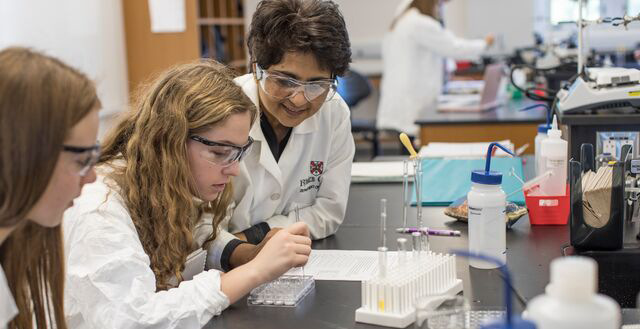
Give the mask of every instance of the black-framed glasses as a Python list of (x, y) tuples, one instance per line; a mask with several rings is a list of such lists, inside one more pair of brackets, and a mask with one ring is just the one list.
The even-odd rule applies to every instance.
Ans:
[(197, 135), (190, 135), (189, 138), (207, 146), (208, 148), (200, 152), (201, 156), (206, 160), (217, 165), (225, 167), (232, 165), (234, 162), (242, 160), (250, 150), (254, 140), (250, 135), (246, 144), (242, 146), (212, 141), (209, 140)]
[(81, 177), (85, 177), (92, 167), (98, 162), (100, 155), (100, 145), (97, 141), (96, 144), (92, 146), (87, 147), (83, 147), (67, 145), (63, 145), (63, 151), (73, 153), (76, 157), (75, 161), (77, 166), (73, 172)]
[(279, 74), (266, 71), (256, 64), (256, 77), (263, 91), (270, 96), (279, 100), (290, 98), (301, 91), (308, 102), (312, 102), (320, 97), (324, 97), (325, 102), (332, 99), (336, 92), (337, 88), (337, 79), (325, 79), (316, 81), (304, 82), (285, 76)]

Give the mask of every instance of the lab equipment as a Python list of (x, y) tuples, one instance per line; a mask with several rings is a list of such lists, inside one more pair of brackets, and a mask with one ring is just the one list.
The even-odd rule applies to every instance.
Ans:
[[(253, 289), (250, 293), (247, 299), (248, 305), (263, 306), (278, 306), (295, 307), (308, 293), (314, 289), (315, 283), (313, 276), (306, 276), (304, 272), (304, 266), (302, 266), (302, 275), (284, 275), (273, 281), (261, 285)], [(299, 210), (299, 206), (295, 205), (294, 210), (296, 222), (300, 222)]]
[[(596, 175), (591, 171), (594, 167), (593, 146), (586, 144), (582, 147), (585, 151), (579, 162), (572, 160), (569, 164), (570, 186), (570, 242), (573, 247), (580, 250), (617, 250), (623, 248), (624, 228), (625, 194), (625, 172), (626, 162), (617, 162), (601, 169), (608, 169), (609, 173), (602, 171), (599, 179), (590, 179), (589, 176)], [(606, 209), (606, 212), (595, 209), (589, 200), (594, 200), (594, 193), (598, 194), (595, 199), (595, 204), (600, 204), (605, 201), (610, 207), (600, 205), (596, 208)], [(609, 192), (607, 197), (602, 196), (604, 185)], [(627, 145), (623, 151), (625, 159), (630, 149)], [(606, 184), (598, 184), (601, 178), (607, 180)], [(585, 181), (591, 181), (592, 184), (584, 185)], [(593, 189), (597, 186), (601, 188)]]
[(404, 161), (403, 159), (403, 227), (407, 227), (407, 217), (409, 205), (409, 192), (408, 175), (409, 161), (405, 159)]
[(463, 296), (437, 295), (421, 296), (416, 302), (416, 316), (415, 329), (446, 329), (450, 328), (463, 329), (469, 328), (467, 321), (467, 313), (470, 308), (468, 301)]
[(461, 251), (454, 251), (453, 253), (462, 257), (467, 257), (471, 259), (481, 260), (486, 263), (492, 263), (494, 268), (499, 268), (500, 271), (504, 280), (504, 285), (503, 289), (504, 293), (504, 302), (506, 307), (506, 311), (504, 317), (486, 322), (479, 326), (480, 329), (536, 329), (535, 324), (529, 320), (523, 319), (513, 314), (512, 299), (511, 287), (513, 287), (512, 280), (510, 273), (505, 262), (490, 256), (483, 254)]
[(386, 215), (387, 217), (386, 208), (386, 201), (388, 201), (384, 198), (380, 200), (380, 205), (381, 209), (380, 214), (380, 240), (381, 246), (378, 247), (379, 261), (379, 275), (382, 279), (386, 276), (387, 270), (387, 252), (388, 248), (386, 246)]
[(616, 329), (621, 327), (621, 311), (619, 305), (611, 298), (605, 295), (597, 294), (597, 262), (591, 258), (579, 256), (568, 256), (552, 260), (550, 267), (550, 281), (545, 290), (545, 294), (536, 297), (528, 303), (525, 317), (535, 322), (538, 329)]
[[(423, 181), (422, 160), (414, 148), (407, 134), (401, 133), (399, 136), (401, 142), (409, 152), (411, 154), (410, 158), (413, 162), (414, 172), (414, 184), (416, 199), (416, 222), (418, 227), (423, 227), (422, 210), (422, 197)], [(425, 234), (420, 236), (420, 242), (424, 251), (429, 249), (428, 235)], [(407, 212), (408, 202), (404, 200), (405, 213)], [(406, 219), (404, 225), (406, 228)], [(406, 193), (405, 197), (409, 195)]]
[(273, 281), (261, 285), (251, 291), (247, 299), (247, 304), (251, 306), (276, 306), (293, 307), (297, 306), (304, 297), (314, 290), (315, 282), (312, 276), (284, 275)]
[(529, 214), (529, 220), (531, 225), (566, 225), (569, 217), (569, 193), (561, 196), (548, 196), (541, 192), (540, 183), (552, 175), (552, 171), (546, 171), (545, 173), (530, 180), (523, 185), (523, 189), (525, 193), (525, 198)]
[(538, 127), (538, 132), (534, 140), (535, 147), (534, 151), (535, 165), (535, 174), (539, 176), (542, 172), (541, 169), (545, 160), (542, 156), (541, 151), (541, 142), (548, 137), (547, 132), (550, 128), (545, 124), (540, 124)]
[[(562, 124), (567, 126), (567, 137), (570, 147), (569, 158), (578, 158), (580, 145), (585, 143), (596, 144), (596, 136), (599, 132), (608, 131), (639, 131), (640, 117), (640, 70), (620, 67), (610, 67), (590, 68), (584, 66), (584, 55), (582, 37), (584, 28), (589, 24), (595, 24), (610, 23), (615, 26), (620, 25), (626, 25), (632, 21), (640, 19), (640, 15), (635, 17), (626, 15), (620, 18), (607, 18), (590, 21), (583, 20), (580, 14), (578, 25), (579, 40), (578, 47), (578, 74), (573, 82), (557, 92), (554, 104), (554, 111), (558, 114), (558, 118)], [(583, 0), (579, 0), (581, 7)]]
[[(295, 212), (296, 222), (299, 222), (300, 220), (299, 211), (299, 207), (297, 204), (295, 207)], [(306, 277), (305, 276), (304, 267), (304, 265), (301, 267), (302, 271), (302, 278)]]
[[(367, 280), (362, 281), (361, 288), (361, 296), (362, 306), (355, 311), (355, 321), (359, 322), (403, 329), (415, 321), (415, 302), (418, 297), (426, 295), (455, 295), (462, 291), (462, 281), (456, 277), (456, 257), (452, 255), (432, 253), (428, 251), (416, 253), (416, 258), (409, 259), (404, 263), (399, 263), (388, 270), (385, 277), (375, 276)], [(417, 245), (420, 249), (419, 238)]]
[(542, 172), (551, 171), (552, 175), (540, 183), (542, 194), (549, 196), (561, 196), (566, 195), (567, 181), (567, 159), (568, 145), (567, 141), (561, 139), (561, 132), (558, 128), (557, 119), (554, 115), (551, 127), (547, 133), (548, 137), (541, 142), (541, 157), (545, 159), (540, 169)]
[(441, 236), (446, 236), (457, 237), (461, 236), (461, 232), (458, 230), (433, 229), (425, 227), (421, 228), (413, 227), (406, 227), (404, 228), (397, 228), (396, 231), (397, 233), (410, 234), (417, 232), (428, 235)]
[(611, 162), (616, 160), (615, 157), (612, 156), (611, 153), (606, 152), (601, 154), (596, 157), (596, 170), (600, 168), (601, 167), (606, 166)]
[(398, 264), (401, 266), (405, 265), (407, 260), (407, 239), (405, 238), (398, 238), (397, 240), (398, 260)]
[[(492, 149), (497, 146), (513, 156), (510, 151), (498, 143), (491, 143), (488, 148), (486, 160), (485, 170), (474, 170), (471, 174), (472, 187), (467, 196), (469, 212), (469, 251), (475, 254), (479, 253), (486, 254), (506, 264), (506, 193), (501, 189), (502, 173), (490, 170)], [(469, 265), (476, 268), (485, 269), (495, 268), (495, 264), (486, 262), (475, 258), (469, 261)]]

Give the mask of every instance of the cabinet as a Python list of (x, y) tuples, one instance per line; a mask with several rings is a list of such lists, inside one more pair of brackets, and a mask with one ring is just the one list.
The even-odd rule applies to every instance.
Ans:
[(200, 53), (202, 58), (211, 58), (228, 65), (240, 73), (247, 73), (247, 56), (245, 34), (245, 20), (243, 16), (244, 7), (244, 1), (240, 0), (198, 0), (199, 10), (198, 21), (197, 21), (200, 34)]

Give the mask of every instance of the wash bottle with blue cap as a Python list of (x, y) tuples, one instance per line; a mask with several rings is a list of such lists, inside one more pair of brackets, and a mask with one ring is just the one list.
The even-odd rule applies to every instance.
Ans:
[[(502, 173), (490, 170), (492, 152), (494, 147), (498, 147), (513, 156), (512, 152), (498, 143), (493, 142), (488, 147), (485, 170), (474, 170), (471, 174), (472, 186), (467, 196), (468, 202), (469, 251), (474, 254), (483, 254), (494, 258), (506, 264), (506, 193), (501, 189)], [(470, 259), (469, 264), (473, 267), (483, 269), (491, 269), (497, 267), (496, 263), (487, 262), (480, 259)]]

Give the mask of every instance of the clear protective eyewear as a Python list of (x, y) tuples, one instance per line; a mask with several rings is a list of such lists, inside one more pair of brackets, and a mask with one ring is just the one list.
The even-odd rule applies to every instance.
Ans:
[(197, 135), (191, 135), (189, 138), (207, 146), (209, 146), (200, 153), (204, 159), (212, 163), (220, 166), (227, 167), (238, 161), (241, 161), (249, 152), (254, 141), (252, 137), (249, 136), (248, 141), (245, 145), (241, 146), (211, 141)]
[(307, 101), (311, 102), (320, 97), (324, 97), (324, 102), (331, 100), (337, 90), (337, 79), (327, 79), (315, 81), (305, 82), (264, 70), (256, 64), (256, 71), (255, 75), (263, 91), (270, 96), (279, 100), (290, 98), (301, 91)]
[(88, 147), (81, 147), (75, 146), (63, 145), (63, 151), (73, 153), (75, 156), (75, 163), (77, 167), (73, 172), (77, 175), (81, 177), (85, 177), (92, 167), (98, 162), (100, 155), (100, 144), (96, 143), (95, 145)]

